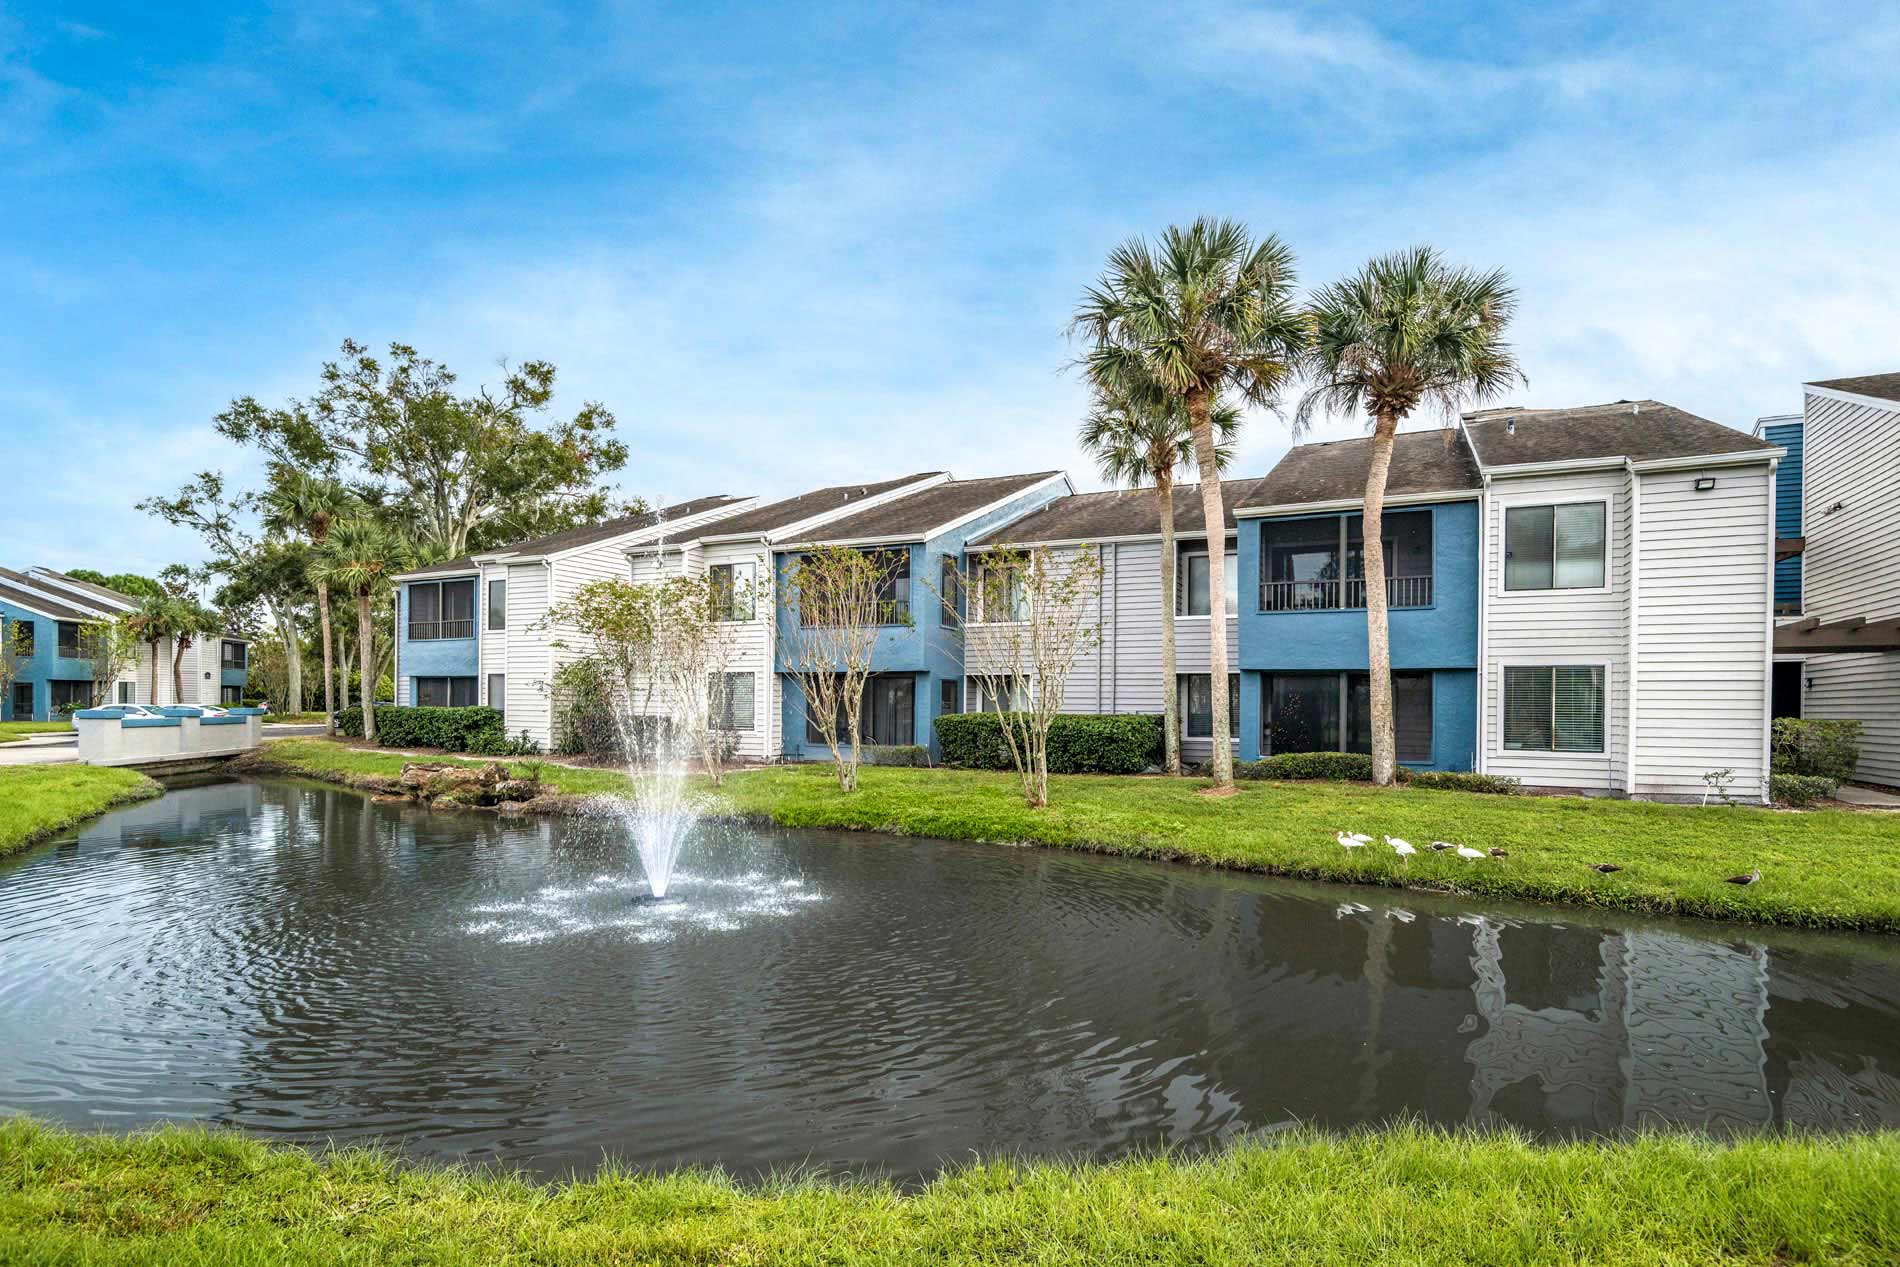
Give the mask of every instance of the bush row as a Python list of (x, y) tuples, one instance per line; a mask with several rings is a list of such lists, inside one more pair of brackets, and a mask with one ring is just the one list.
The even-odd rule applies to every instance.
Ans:
[(1841, 782), (1853, 777), (1861, 755), (1863, 728), (1860, 721), (1782, 718), (1772, 722), (1772, 773), (1816, 777)]
[(1778, 803), (1798, 808), (1810, 807), (1833, 796), (1838, 787), (1838, 781), (1822, 776), (1785, 773), (1770, 773), (1770, 790), (1773, 800)]
[[(1250, 762), (1236, 762), (1235, 775), (1242, 779), (1301, 781), (1305, 780), (1370, 782), (1373, 776), (1371, 755), (1361, 753), (1309, 752), (1280, 754)], [(1521, 780), (1509, 777), (1471, 772), (1443, 771), (1412, 771), (1400, 766), (1397, 777), (1401, 783), (1422, 788), (1514, 796), (1521, 791)]]
[(862, 762), (867, 765), (910, 767), (922, 768), (930, 765), (929, 750), (921, 745), (865, 745), (862, 750)]
[[(1048, 733), (1049, 768), (1052, 773), (1138, 773), (1160, 762), (1163, 744), (1162, 716), (1155, 714), (1063, 714), (1051, 720)], [(945, 765), (975, 769), (1006, 769), (1012, 767), (999, 716), (992, 712), (941, 715), (934, 725)]]
[[(388, 747), (426, 747), (499, 756), (533, 755), (540, 747), (524, 733), (512, 740), (505, 731), (503, 713), (488, 707), (416, 707), (381, 705), (376, 706), (377, 744)], [(364, 732), (363, 710), (360, 705), (338, 711), (337, 720), (338, 732), (348, 737), (361, 738)]]

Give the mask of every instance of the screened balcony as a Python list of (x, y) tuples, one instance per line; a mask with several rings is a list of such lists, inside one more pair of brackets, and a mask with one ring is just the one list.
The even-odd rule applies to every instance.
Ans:
[[(1259, 598), (1261, 612), (1284, 612), (1363, 609), (1367, 604), (1362, 517), (1357, 514), (1286, 521), (1268, 521), (1262, 525), (1262, 573)], [(1393, 609), (1430, 607), (1434, 602), (1432, 528), (1431, 511), (1392, 512), (1384, 516), (1383, 529), (1387, 606)]]

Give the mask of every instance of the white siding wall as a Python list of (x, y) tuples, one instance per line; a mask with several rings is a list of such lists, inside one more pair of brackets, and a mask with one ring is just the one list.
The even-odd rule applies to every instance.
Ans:
[(1856, 775), (1864, 781), (1900, 787), (1900, 652), (1811, 656), (1806, 662), (1805, 672), (1811, 683), (1805, 695), (1803, 712), (1805, 717), (1859, 720), (1864, 728), (1862, 759)]
[(773, 621), (775, 610), (770, 556), (759, 542), (709, 546), (689, 563), (699, 575), (715, 564), (754, 564), (758, 587), (753, 600), (754, 619), (749, 622), (729, 622), (720, 628), (726, 647), (726, 672), (752, 674), (754, 729), (736, 733), (738, 754), (755, 761), (776, 758), (782, 751), (779, 735), (781, 725), (774, 670)]
[[(1623, 471), (1495, 480), (1485, 511), (1483, 582), (1487, 607), (1484, 677), (1484, 768), (1491, 773), (1520, 778), (1528, 785), (1622, 791), (1626, 773), (1629, 538), (1628, 478)], [(1503, 667), (1511, 664), (1608, 665), (1605, 752), (1600, 754), (1507, 751), (1503, 746)], [(1503, 584), (1505, 511), (1510, 507), (1599, 499), (1608, 503), (1607, 587), (1602, 590), (1504, 591)]]
[[(1702, 774), (1726, 768), (1735, 772), (1730, 794), (1740, 799), (1760, 799), (1765, 791), (1765, 744), (1768, 707), (1767, 671), (1773, 561), (1768, 542), (1773, 487), (1767, 464), (1757, 468), (1725, 468), (1641, 476), (1637, 752), (1637, 795), (1699, 798), (1706, 790)], [(1715, 489), (1699, 493), (1692, 488), (1698, 476), (1715, 478)]]
[(489, 672), (506, 672), (507, 723), (510, 733), (517, 734), (524, 729), (545, 746), (552, 744), (550, 696), (552, 663), (548, 631), (535, 627), (548, 612), (548, 566), (538, 563), (508, 565), (506, 594), (508, 633), (505, 667), (485, 666)]
[[(506, 700), (490, 700), (488, 676), (506, 673), (509, 637), (514, 628), (512, 610), (505, 612), (506, 628), (492, 631), (488, 626), (488, 594), (490, 581), (500, 580), (506, 585), (508, 574), (507, 565), (487, 564), (482, 567), (476, 599), (476, 616), (480, 632), (477, 691), (479, 703), (506, 711)], [(509, 717), (510, 734), (519, 733)], [(504, 589), (504, 606), (509, 597)]]

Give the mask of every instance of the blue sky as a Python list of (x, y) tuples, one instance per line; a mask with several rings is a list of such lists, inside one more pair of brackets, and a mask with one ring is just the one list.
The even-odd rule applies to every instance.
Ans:
[[(1522, 402), (1556, 406), (1651, 395), (1733, 425), (1798, 407), (1800, 380), (1900, 367), (1900, 11), (1891, 6), (1389, 4), (1376, 6), (609, 6), (290, 4), (273, 8), (0, 3), (0, 563), (147, 570), (200, 555), (196, 541), (131, 509), (207, 466), (244, 478), (252, 461), (214, 436), (209, 419), (235, 395), (305, 395), (342, 339), (409, 342), (481, 382), (501, 358), (554, 360), (565, 412), (593, 397), (611, 406), (634, 456), (619, 484), (651, 498), (760, 493), (938, 466), (971, 475), (1062, 466), (1095, 485), (1071, 441), (1084, 400), (1062, 331), (1073, 304), (1115, 241), (1206, 212), (1238, 217), (1293, 244), (1305, 283), (1329, 281), (1370, 254), (1424, 240), (1461, 262), (1510, 270), (1524, 292), (1516, 339), (1531, 380)], [(1262, 473), (1289, 443), (1283, 423), (1251, 418), (1237, 473)]]

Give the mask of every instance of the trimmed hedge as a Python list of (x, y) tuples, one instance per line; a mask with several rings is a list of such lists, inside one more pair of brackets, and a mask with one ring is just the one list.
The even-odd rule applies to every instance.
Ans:
[[(449, 751), (467, 751), (478, 738), (486, 746), (497, 741), (506, 742), (503, 713), (488, 707), (410, 707), (379, 704), (376, 708), (377, 742), (379, 746), (440, 748)], [(338, 731), (347, 737), (360, 738), (363, 734), (363, 714), (361, 706), (340, 710), (337, 717)]]
[(1511, 777), (1472, 772), (1450, 771), (1409, 771), (1401, 767), (1399, 773), (1400, 781), (1410, 786), (1432, 789), (1461, 791), (1484, 794), (1515, 795), (1521, 793), (1521, 780)]
[(1371, 781), (1373, 773), (1370, 754), (1330, 752), (1279, 753), (1253, 762), (1237, 761), (1234, 767), (1235, 778), (1271, 780)]
[(1770, 777), (1771, 798), (1778, 803), (1798, 808), (1807, 808), (1833, 796), (1838, 787), (1836, 780), (1816, 775), (1772, 773)]
[(1853, 720), (1780, 718), (1774, 721), (1772, 731), (1772, 772), (1779, 774), (1819, 777), (1838, 783), (1852, 778), (1860, 761), (1863, 732), (1862, 723)]
[[(1159, 714), (1064, 714), (1051, 719), (1048, 736), (1050, 773), (1064, 774), (1083, 773), (1137, 774), (1160, 762), (1163, 744), (1163, 722)], [(944, 714), (934, 722), (945, 765), (977, 769), (1006, 769), (1013, 768), (997, 714), (985, 713)]]
[(920, 745), (865, 745), (862, 750), (862, 763), (873, 766), (928, 767), (930, 762), (928, 749)]

